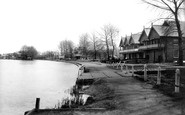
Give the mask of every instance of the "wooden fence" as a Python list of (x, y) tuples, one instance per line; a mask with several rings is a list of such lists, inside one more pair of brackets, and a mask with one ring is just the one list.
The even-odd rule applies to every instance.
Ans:
[(120, 63), (112, 63), (107, 65), (109, 66), (116, 69), (120, 69), (120, 70), (125, 72), (127, 75), (127, 73), (131, 73), (132, 76), (136, 76), (138, 75), (134, 73), (141, 72), (143, 72), (143, 77), (144, 81), (148, 81), (147, 80), (149, 76), (146, 74), (149, 72), (153, 72), (155, 71), (157, 77), (156, 84), (159, 85), (161, 84), (161, 72), (164, 71), (172, 69), (175, 70), (175, 82), (174, 84), (175, 88), (174, 88), (176, 93), (179, 93), (179, 87), (181, 86), (180, 79), (181, 74), (180, 73), (180, 69), (185, 69), (185, 66), (174, 66), (167, 64), (129, 64), (118, 62)]

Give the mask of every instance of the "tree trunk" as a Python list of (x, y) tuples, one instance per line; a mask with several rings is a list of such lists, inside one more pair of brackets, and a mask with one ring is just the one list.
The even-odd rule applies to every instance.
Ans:
[(113, 48), (112, 55), (112, 59), (114, 56), (114, 45), (112, 35), (111, 36), (111, 40)]
[(110, 57), (109, 53), (109, 49), (108, 38), (106, 36), (106, 40), (107, 52), (107, 56), (109, 62)]
[(97, 54), (95, 42), (94, 43), (94, 59), (96, 59), (96, 56)]
[(183, 65), (183, 55), (182, 42), (183, 42), (182, 39), (182, 35), (179, 19), (178, 21), (178, 16), (176, 11), (175, 16), (175, 20), (178, 33), (179, 38), (178, 41), (179, 48), (179, 52), (178, 65), (181, 66)]

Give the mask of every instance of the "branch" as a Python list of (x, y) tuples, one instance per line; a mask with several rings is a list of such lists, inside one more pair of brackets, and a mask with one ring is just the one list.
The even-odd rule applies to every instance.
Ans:
[(148, 4), (161, 9), (168, 10), (169, 11), (171, 9), (161, 6), (157, 5), (153, 3), (151, 3), (145, 0), (141, 0), (144, 2)]
[(185, 2), (185, 0), (182, 0), (177, 7), (177, 9), (179, 9), (181, 5)]
[(169, 5), (170, 4), (168, 4), (163, 0), (161, 0), (170, 10), (174, 15), (175, 13)]

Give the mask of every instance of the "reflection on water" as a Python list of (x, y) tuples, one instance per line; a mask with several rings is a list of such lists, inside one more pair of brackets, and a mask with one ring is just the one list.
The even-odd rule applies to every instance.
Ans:
[(63, 98), (67, 96), (68, 94), (63, 92), (67, 89), (68, 89), (74, 85), (77, 75), (78, 67), (72, 64), (64, 63), (60, 62), (46, 61), (29, 61), (9, 60), (0, 60), (0, 115), (18, 115), (22, 114), (27, 110), (29, 110), (33, 108), (35, 104), (35, 101), (36, 97), (42, 98), (41, 99), (40, 107), (43, 108), (47, 108), (54, 107), (55, 104)]

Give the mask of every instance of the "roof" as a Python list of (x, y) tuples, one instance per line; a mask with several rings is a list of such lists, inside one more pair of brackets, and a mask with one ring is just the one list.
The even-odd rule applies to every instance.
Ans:
[(168, 29), (167, 31), (168, 27), (167, 26), (157, 25), (153, 25), (152, 27), (159, 35), (160, 36), (166, 36), (167, 34), (167, 33)]
[(149, 33), (151, 28), (144, 28), (144, 32), (145, 32), (148, 37), (149, 35)]
[(181, 24), (181, 28), (183, 36), (184, 38), (185, 36), (185, 21), (184, 21), (179, 24)]
[[(177, 28), (176, 25), (175, 21), (166, 21), (162, 24), (164, 25), (154, 25), (152, 26), (159, 35), (160, 36), (172, 36), (173, 37), (178, 36)], [(185, 37), (185, 22), (183, 21), (180, 22), (182, 32), (183, 34), (184, 32), (183, 37)]]
[(139, 37), (138, 41), (141, 41), (141, 37), (142, 38), (145, 32), (146, 37), (148, 37), (150, 32), (151, 28), (144, 28), (142, 32), (141, 33), (140, 37)]
[[(141, 33), (135, 33), (137, 34), (132, 34), (131, 36), (134, 41), (134, 43), (139, 43), (139, 39), (141, 35)], [(130, 39), (131, 39), (131, 38), (130, 37)]]
[(124, 46), (125, 37), (122, 37), (121, 35), (121, 40), (119, 46), (121, 46), (119, 47)]
[(125, 41), (124, 45), (125, 43), (125, 45), (129, 45), (130, 36), (126, 36)]

